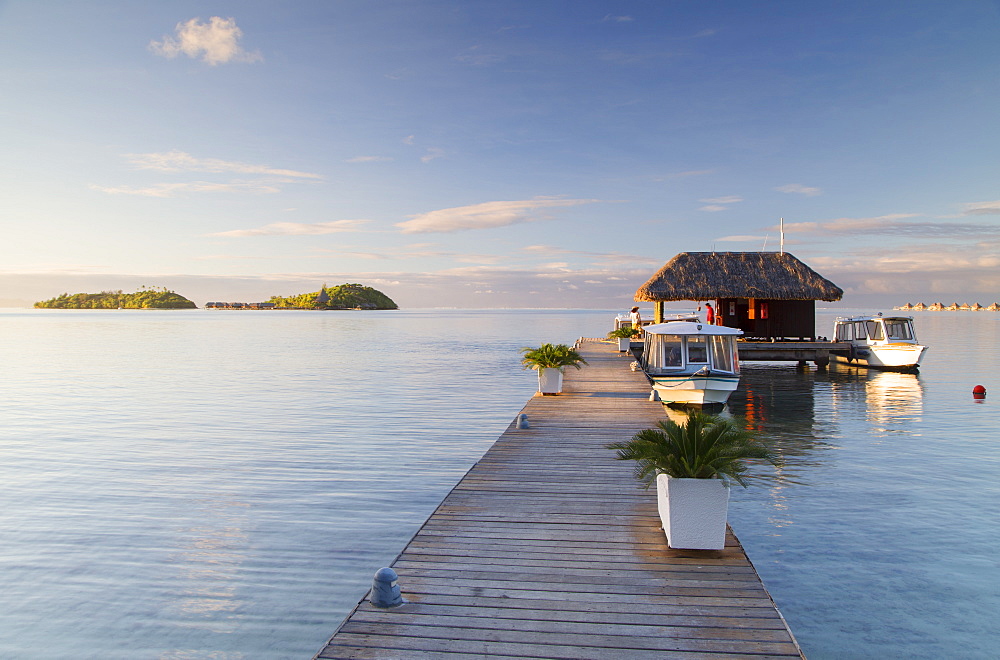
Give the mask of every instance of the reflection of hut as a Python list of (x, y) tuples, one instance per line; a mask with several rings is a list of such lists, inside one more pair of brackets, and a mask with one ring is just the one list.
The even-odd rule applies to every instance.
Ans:
[(834, 301), (842, 299), (843, 291), (790, 254), (782, 252), (692, 252), (678, 254), (636, 291), (635, 301), (654, 302), (657, 321), (663, 318), (663, 302), (683, 300), (716, 300), (716, 323), (742, 329), (748, 338), (815, 338), (815, 300)]

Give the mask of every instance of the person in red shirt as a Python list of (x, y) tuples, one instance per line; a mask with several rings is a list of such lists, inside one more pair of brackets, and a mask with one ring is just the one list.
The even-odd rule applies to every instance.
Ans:
[(714, 310), (711, 303), (706, 303), (705, 308), (706, 306), (706, 324), (715, 324), (715, 315)]

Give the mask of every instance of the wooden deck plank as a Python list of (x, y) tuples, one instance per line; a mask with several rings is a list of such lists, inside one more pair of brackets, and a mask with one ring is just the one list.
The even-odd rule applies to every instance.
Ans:
[(577, 372), (569, 369), (562, 396), (532, 398), (521, 411), (528, 416), (529, 429), (517, 429), (513, 422), (428, 519), (394, 563), (406, 605), (383, 611), (362, 600), (316, 657), (325, 659), (462, 658), (564, 658), (578, 660), (616, 658), (801, 658), (798, 647), (731, 529), (721, 551), (685, 551), (668, 549), (656, 512), (655, 495), (633, 481), (630, 465), (616, 461), (606, 444), (624, 439), (666, 417), (659, 403), (649, 402), (646, 377), (627, 368), (631, 361), (606, 344), (591, 341), (580, 347), (590, 365)]

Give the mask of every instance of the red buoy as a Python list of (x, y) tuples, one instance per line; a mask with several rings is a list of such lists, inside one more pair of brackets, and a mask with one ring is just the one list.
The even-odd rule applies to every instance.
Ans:
[(981, 385), (976, 385), (973, 389), (973, 397), (976, 399), (984, 399), (986, 395), (986, 388)]

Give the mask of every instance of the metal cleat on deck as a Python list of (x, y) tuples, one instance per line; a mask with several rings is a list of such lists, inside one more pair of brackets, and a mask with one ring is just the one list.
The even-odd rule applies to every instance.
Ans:
[(401, 605), (405, 602), (401, 596), (401, 590), (397, 583), (398, 575), (392, 568), (384, 567), (376, 571), (373, 581), (371, 592), (370, 601), (373, 606), (381, 608), (389, 608)]

